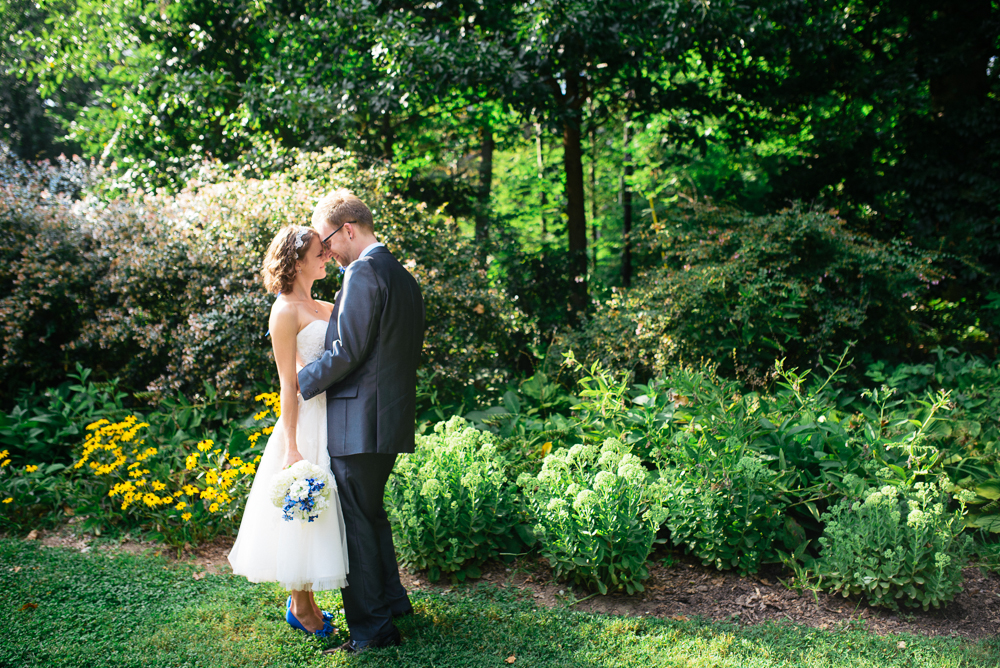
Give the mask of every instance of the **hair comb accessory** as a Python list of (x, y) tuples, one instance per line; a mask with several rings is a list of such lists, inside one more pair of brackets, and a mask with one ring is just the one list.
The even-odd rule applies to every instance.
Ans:
[(301, 227), (296, 234), (294, 247), (297, 252), (304, 244), (304, 236), (309, 232), (309, 228), (305, 227)]

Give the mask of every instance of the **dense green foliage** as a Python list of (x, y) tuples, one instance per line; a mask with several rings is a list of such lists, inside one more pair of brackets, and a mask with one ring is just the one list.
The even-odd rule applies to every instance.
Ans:
[(417, 436), (416, 452), (398, 462), (387, 489), (387, 498), (398, 544), (398, 556), (405, 565), (428, 570), (431, 581), (437, 581), (443, 575), (460, 582), (467, 577), (480, 577), (483, 563), (505, 551), (511, 554), (518, 543), (511, 541), (515, 525), (520, 521), (520, 508), (515, 489), (505, 471), (506, 463), (497, 451), (490, 433), (478, 431), (461, 418), (455, 417), (445, 423), (437, 423), (432, 434)]
[(837, 354), (852, 340), (877, 359), (899, 358), (924, 340), (927, 325), (922, 308), (929, 288), (943, 277), (936, 255), (916, 251), (903, 244), (886, 244), (852, 232), (832, 213), (794, 209), (768, 216), (753, 216), (712, 206), (677, 207), (667, 218), (644, 230), (637, 244), (637, 264), (643, 268), (630, 290), (617, 292), (596, 306), (592, 317), (570, 344), (609, 367), (635, 369), (639, 377), (656, 374), (677, 360), (713, 359), (731, 373), (743, 366), (742, 373), (765, 374), (776, 356), (785, 358), (790, 366), (815, 365), (818, 356)]
[[(223, 393), (245, 397), (273, 376), (270, 346), (264, 335), (271, 298), (263, 291), (258, 274), (264, 249), (280, 226), (308, 222), (313, 203), (330, 188), (347, 185), (372, 205), (380, 236), (421, 283), (428, 325), (423, 360), (425, 371), (453, 395), (474, 382), (487, 386), (505, 379), (533, 334), (521, 311), (510, 305), (488, 276), (489, 259), (460, 237), (444, 247), (438, 243), (440, 219), (393, 194), (394, 173), (386, 167), (359, 168), (354, 156), (341, 152), (281, 154), (285, 169), (264, 180), (207, 166), (178, 196), (140, 193), (108, 202), (92, 196), (75, 204), (56, 188), (68, 178), (58, 168), (33, 169), (18, 164), (3, 172), (4, 197), (0, 205), (4, 266), (0, 271), (3, 355), (0, 365), (4, 404), (12, 402), (17, 390), (32, 382), (45, 387), (62, 382), (69, 359), (98, 370), (106, 377), (120, 377), (125, 386), (160, 396), (180, 392), (190, 397), (200, 394), (206, 381)], [(340, 275), (333, 274), (316, 286), (317, 297), (332, 300)], [(90, 173), (76, 162), (65, 168)]]
[[(762, 562), (772, 561), (775, 556), (775, 541), (782, 527), (783, 504), (780, 498), (779, 473), (769, 469), (756, 457), (743, 455), (733, 464), (733, 453), (742, 449), (737, 443), (729, 441), (721, 452), (703, 453), (704, 469), (676, 469), (665, 473), (666, 491), (661, 502), (668, 508), (666, 524), (674, 545), (682, 546), (705, 564), (724, 570), (734, 569), (743, 574), (757, 571)], [(693, 447), (705, 446), (693, 439)]]
[[(799, 200), (839, 209), (850, 227), (885, 241), (909, 239), (919, 248), (946, 251), (952, 280), (935, 287), (934, 296), (961, 307), (944, 319), (996, 333), (977, 313), (997, 290), (997, 158), (999, 10), (994, 0), (945, 3), (880, 0), (769, 0), (757, 3), (639, 0), (587, 3), (574, 0), (414, 3), (393, 1), (264, 3), (183, 1), (160, 6), (125, 0), (27, 3), (4, 1), (0, 66), (7, 81), (0, 139), (15, 146), (23, 158), (55, 157), (54, 124), (66, 129), (62, 141), (109, 163), (132, 185), (182, 187), (205, 157), (235, 163), (275, 140), (290, 148), (347, 148), (369, 160), (394, 159), (408, 179), (400, 190), (475, 224), (477, 238), (488, 234), (490, 213), (520, 208), (545, 231), (523, 227), (527, 236), (555, 241), (573, 256), (567, 292), (579, 297), (580, 251), (592, 245), (604, 264), (590, 269), (602, 282), (619, 267), (624, 212), (616, 202), (622, 174), (643, 197), (631, 213), (702, 195), (767, 212)], [(494, 169), (521, 155), (533, 163), (538, 148), (537, 191), (525, 198), (495, 184)], [(590, 166), (600, 174), (588, 185)]]

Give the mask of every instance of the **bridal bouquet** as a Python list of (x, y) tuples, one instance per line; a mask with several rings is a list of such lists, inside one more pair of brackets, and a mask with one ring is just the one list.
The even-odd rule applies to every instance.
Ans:
[(272, 480), (270, 496), (273, 504), (283, 512), (284, 521), (298, 520), (312, 522), (330, 505), (331, 492), (334, 487), (329, 474), (322, 468), (305, 460), (301, 460), (275, 475)]

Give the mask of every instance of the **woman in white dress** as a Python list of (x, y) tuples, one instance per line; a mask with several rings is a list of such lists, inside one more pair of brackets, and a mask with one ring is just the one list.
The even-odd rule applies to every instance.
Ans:
[(304, 459), (329, 470), (330, 460), (327, 448), (326, 395), (321, 394), (305, 402), (297, 390), (297, 369), (322, 355), (333, 304), (312, 299), (311, 290), (313, 282), (324, 277), (328, 255), (315, 229), (291, 225), (278, 232), (265, 255), (262, 272), (265, 289), (278, 295), (270, 313), (269, 326), (280, 383), (281, 415), (267, 442), (245, 507), (238, 537), (228, 557), (234, 572), (254, 582), (276, 581), (290, 591), (285, 618), (292, 627), (324, 638), (334, 631), (329, 622), (331, 615), (319, 609), (312, 592), (347, 586), (347, 551), (343, 517), (336, 488), (332, 489), (331, 504), (314, 522), (285, 521), (268, 496), (272, 477), (282, 469)]

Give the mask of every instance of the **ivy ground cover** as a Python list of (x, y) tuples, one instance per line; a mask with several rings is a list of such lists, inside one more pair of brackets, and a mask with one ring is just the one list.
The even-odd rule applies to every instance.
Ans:
[[(0, 549), (0, 666), (104, 666), (108, 667), (175, 666), (400, 666), (483, 667), (487, 666), (606, 667), (641, 665), (660, 666), (773, 668), (781, 666), (861, 668), (995, 666), (1000, 662), (1000, 641), (994, 639), (973, 644), (954, 639), (874, 635), (847, 627), (829, 632), (782, 624), (742, 628), (725, 624), (585, 614), (565, 609), (540, 609), (514, 589), (481, 586), (413, 595), (417, 614), (399, 621), (405, 644), (355, 657), (322, 654), (329, 645), (305, 639), (282, 622), (285, 592), (271, 585), (253, 585), (235, 576), (206, 574), (189, 565), (170, 563), (160, 557), (109, 552), (83, 553), (14, 539), (2, 539)], [(325, 593), (318, 598), (324, 607), (339, 610), (339, 593)]]

